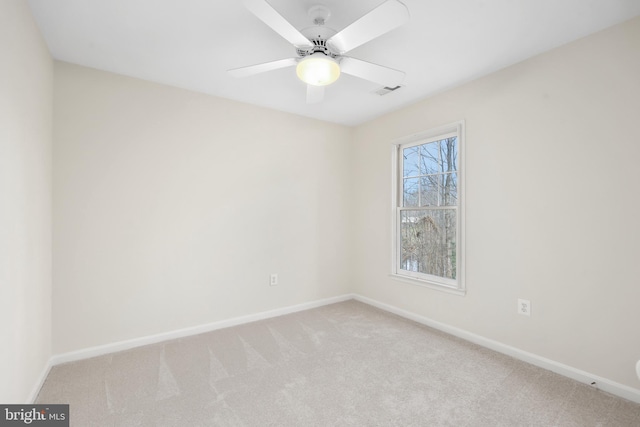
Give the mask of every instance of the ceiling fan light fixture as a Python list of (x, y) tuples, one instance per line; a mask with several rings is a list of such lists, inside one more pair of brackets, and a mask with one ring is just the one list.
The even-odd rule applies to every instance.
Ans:
[(317, 53), (306, 57), (298, 62), (296, 69), (296, 72), (299, 79), (308, 84), (316, 86), (325, 86), (335, 82), (340, 77), (340, 67), (337, 61), (332, 58), (328, 57), (321, 53)]

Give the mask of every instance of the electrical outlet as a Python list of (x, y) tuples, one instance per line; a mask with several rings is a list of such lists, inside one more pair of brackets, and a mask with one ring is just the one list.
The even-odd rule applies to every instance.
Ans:
[(636, 365), (636, 372), (639, 379), (640, 379), (640, 361), (639, 359)]
[(273, 272), (270, 276), (270, 286), (274, 286), (278, 284), (278, 274), (274, 273)]
[(529, 316), (531, 315), (531, 304), (530, 300), (518, 299), (518, 313), (522, 315)]

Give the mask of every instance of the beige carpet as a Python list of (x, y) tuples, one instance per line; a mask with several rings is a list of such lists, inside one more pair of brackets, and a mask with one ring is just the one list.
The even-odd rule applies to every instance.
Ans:
[(560, 376), (354, 301), (349, 301), (267, 320), (54, 367), (51, 371), (38, 398), (38, 403), (70, 403), (71, 426), (445, 426), (640, 426), (640, 406)]

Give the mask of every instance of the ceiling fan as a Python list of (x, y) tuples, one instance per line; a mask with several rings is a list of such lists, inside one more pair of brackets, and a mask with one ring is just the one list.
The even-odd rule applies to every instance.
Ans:
[(314, 25), (299, 31), (281, 15), (265, 0), (244, 0), (245, 7), (296, 48), (297, 57), (282, 59), (265, 63), (232, 69), (228, 71), (233, 77), (245, 77), (286, 67), (295, 66), (297, 75), (303, 82), (307, 83), (307, 103), (311, 104), (321, 102), (324, 97), (324, 88), (337, 80), (341, 72), (377, 83), (387, 87), (397, 87), (404, 78), (404, 72), (343, 55), (351, 50), (380, 36), (408, 22), (409, 14), (407, 7), (398, 0), (387, 0), (342, 30), (337, 32), (324, 25), (330, 16), (330, 10), (321, 4), (310, 8), (309, 13)]

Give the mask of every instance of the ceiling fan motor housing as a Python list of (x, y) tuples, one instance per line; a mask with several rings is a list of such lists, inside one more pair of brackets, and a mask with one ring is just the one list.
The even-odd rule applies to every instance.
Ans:
[(322, 25), (305, 28), (300, 32), (314, 44), (311, 48), (304, 49), (300, 48), (296, 49), (298, 56), (303, 57), (311, 55), (319, 52), (334, 59), (340, 56), (340, 55), (330, 50), (327, 44), (327, 40), (337, 33), (336, 31)]

